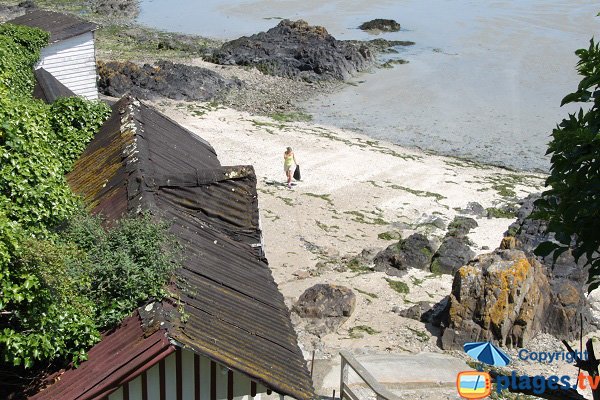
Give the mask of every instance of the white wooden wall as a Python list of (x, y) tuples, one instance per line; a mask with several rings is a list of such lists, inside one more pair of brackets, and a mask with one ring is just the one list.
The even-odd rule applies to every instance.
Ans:
[[(161, 400), (161, 363), (163, 363), (164, 385), (164, 400), (196, 400), (195, 392), (197, 383), (199, 383), (200, 400), (228, 400), (228, 379), (233, 378), (233, 399), (238, 400), (261, 400), (261, 393), (267, 392), (267, 388), (259, 384), (255, 384), (257, 396), (251, 398), (251, 381), (248, 376), (236, 372), (230, 373), (228, 369), (217, 363), (213, 363), (207, 357), (199, 356), (199, 371), (197, 371), (194, 353), (186, 350), (181, 350), (181, 379), (177, 380), (177, 353), (173, 353), (145, 372), (145, 377), (140, 375), (110, 395), (107, 400)], [(211, 398), (211, 374), (216, 375), (216, 398)], [(181, 384), (181, 399), (177, 395), (177, 384)], [(145, 382), (146, 391), (142, 390)], [(195, 372), (199, 373), (195, 378)]]
[(40, 60), (35, 68), (43, 68), (53, 75), (60, 82), (76, 94), (91, 100), (98, 98), (95, 49), (94, 44), (94, 35), (92, 31), (63, 41), (52, 44), (42, 49)]

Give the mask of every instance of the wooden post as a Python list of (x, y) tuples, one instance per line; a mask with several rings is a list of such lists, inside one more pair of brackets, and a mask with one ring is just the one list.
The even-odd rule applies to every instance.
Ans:
[(343, 400), (344, 394), (344, 371), (346, 367), (346, 361), (343, 355), (339, 355), (341, 356), (341, 363), (340, 368), (341, 366), (340, 375), (340, 400)]

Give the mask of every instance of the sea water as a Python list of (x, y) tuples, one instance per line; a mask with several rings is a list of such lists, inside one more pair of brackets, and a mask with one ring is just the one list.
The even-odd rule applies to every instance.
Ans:
[[(545, 153), (552, 129), (570, 112), (576, 111), (578, 106), (559, 107), (561, 99), (576, 88), (580, 79), (576, 71), (577, 58), (573, 52), (578, 48), (587, 47), (592, 36), (600, 36), (600, 7), (595, 0), (525, 0), (517, 1), (421, 0), (373, 1), (259, 0), (248, 1), (238, 0), (142, 0), (139, 22), (156, 28), (224, 39), (231, 39), (269, 29), (282, 18), (303, 19), (314, 25), (322, 25), (338, 39), (384, 39), (415, 41), (415, 46), (395, 48), (399, 52), (384, 57), (409, 61), (390, 69), (376, 69), (358, 75), (334, 93), (319, 96), (301, 105), (319, 122), (356, 130), (376, 138), (431, 151), (519, 169), (547, 170), (549, 161)], [(395, 19), (403, 26), (400, 32), (375, 35), (357, 29), (358, 25), (373, 18)]]

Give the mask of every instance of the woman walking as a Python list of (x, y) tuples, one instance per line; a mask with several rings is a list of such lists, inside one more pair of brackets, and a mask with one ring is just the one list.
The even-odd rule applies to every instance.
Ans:
[(288, 188), (291, 188), (291, 184), (292, 176), (296, 162), (295, 156), (293, 152), (291, 147), (287, 147), (286, 151), (284, 153), (284, 170), (286, 174), (287, 180), (287, 184)]

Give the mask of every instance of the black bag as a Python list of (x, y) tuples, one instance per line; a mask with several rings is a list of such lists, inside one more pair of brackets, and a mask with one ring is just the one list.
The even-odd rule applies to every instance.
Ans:
[(301, 180), (300, 168), (299, 165), (296, 165), (295, 172), (294, 170), (293, 178), (298, 181)]

